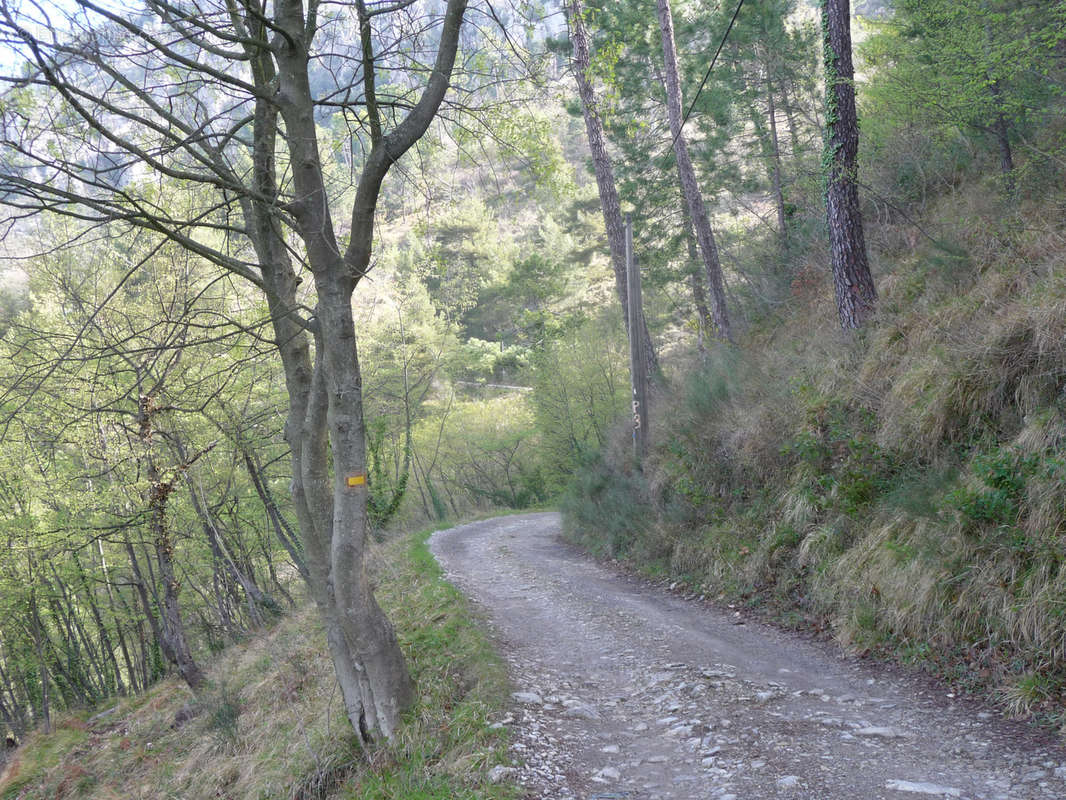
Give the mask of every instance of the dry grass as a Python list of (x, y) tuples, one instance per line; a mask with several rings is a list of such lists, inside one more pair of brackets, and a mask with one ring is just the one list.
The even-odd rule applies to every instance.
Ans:
[[(1012, 210), (987, 187), (961, 185), (939, 198), (930, 198), (922, 224), (951, 246), (888, 233), (879, 239), (894, 244), (892, 269), (879, 265), (880, 313), (860, 336), (844, 336), (834, 324), (830, 287), (810, 263), (798, 272), (788, 316), (776, 326), (754, 331), (736, 354), (716, 358), (682, 390), (660, 402), (654, 450), (644, 471), (651, 501), (630, 556), (667, 549), (658, 566), (732, 598), (825, 622), (844, 645), (921, 664), (965, 686), (994, 692), (1009, 713), (1063, 715), (1066, 678), (1066, 260), (1066, 227), (1057, 211), (1066, 205), (1064, 193), (1028, 199)], [(625, 451), (607, 452), (605, 470), (626, 471)], [(585, 538), (595, 540), (596, 517), (592, 516)]]
[[(109, 714), (94, 720), (89, 711), (57, 720), (54, 734), (28, 734), (0, 783), (3, 800), (63, 800), (67, 798), (166, 800), (300, 798), (495, 798), (509, 796), (506, 787), (486, 786), (484, 772), (501, 758), (499, 732), (488, 730), (488, 718), (506, 695), (505, 674), (481, 633), (472, 623), (460, 597), (441, 580), (423, 545), (407, 537), (387, 545), (376, 559), (383, 605), (392, 616), (422, 693), (419, 705), (395, 744), (368, 754), (361, 751), (352, 739), (315, 609), (307, 604), (246, 643), (229, 648), (208, 670), (210, 687), (198, 698), (174, 678), (160, 683), (141, 696), (120, 700)], [(186, 722), (176, 723), (182, 709), (193, 714)]]

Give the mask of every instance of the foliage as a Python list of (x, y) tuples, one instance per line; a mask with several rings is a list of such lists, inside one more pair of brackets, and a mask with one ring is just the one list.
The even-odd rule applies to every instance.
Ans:
[[(738, 353), (718, 353), (678, 363), (684, 376), (659, 403), (653, 450), (640, 483), (630, 482), (622, 449), (609, 448), (579, 472), (564, 503), (572, 536), (593, 549), (624, 555), (651, 573), (663, 569), (708, 593), (756, 605), (790, 624), (802, 620), (860, 653), (876, 652), (927, 668), (969, 690), (992, 691), (1012, 714), (1037, 714), (1059, 726), (1066, 662), (1064, 639), (1066, 495), (1062, 449), (1066, 439), (1062, 392), (1066, 374), (1066, 285), (1062, 271), (1061, 187), (1020, 185), (1013, 201), (988, 190), (983, 161), (955, 134), (920, 136), (913, 125), (927, 110), (899, 108), (896, 120), (871, 120), (881, 144), (876, 157), (906, 159), (916, 167), (893, 176), (891, 159), (874, 171), (885, 195), (899, 199), (870, 229), (885, 281), (884, 308), (865, 335), (845, 338), (831, 330), (825, 295), (797, 291), (772, 322), (751, 328)], [(1060, 127), (1031, 120), (1028, 136), (1038, 149), (1053, 148)], [(907, 157), (905, 143), (927, 141), (929, 146)], [(1058, 109), (1054, 98), (1045, 98), (1047, 114)], [(639, 531), (625, 527), (639, 517)]]
[(999, 149), (1001, 157), (1010, 160), (1010, 149), (1026, 141), (1050, 109), (1053, 98), (1061, 93), (1061, 83), (1055, 73), (1062, 67), (1058, 44), (1066, 34), (1066, 3), (1035, 4), (1008, 0), (906, 0), (893, 4), (893, 15), (875, 26), (876, 33), (862, 47), (867, 63), (877, 70), (878, 79), (871, 91), (872, 116), (883, 117), (918, 125), (943, 147), (950, 147), (955, 132), (977, 137), (986, 148)]
[(602, 451), (607, 443), (611, 426), (625, 411), (629, 399), (628, 352), (620, 322), (615, 314), (605, 314), (592, 319), (576, 317), (559, 328), (533, 355), (534, 390), (532, 400), (540, 442), (539, 450), (547, 472), (547, 491), (555, 493), (565, 486), (571, 474), (589, 457)]
[(190, 692), (173, 680), (162, 681), (142, 696), (114, 700), (99, 717), (88, 711), (58, 716), (55, 733), (31, 732), (15, 755), (12, 771), (0, 786), (0, 797), (30, 800), (71, 796), (154, 798), (165, 796), (197, 797), (384, 798), (508, 798), (512, 788), (487, 782), (487, 771), (505, 755), (500, 731), (488, 727), (508, 696), (505, 671), (457, 590), (444, 582), (425, 545), (426, 533), (398, 537), (373, 557), (372, 568), (380, 581), (382, 601), (396, 623), (402, 644), (420, 684), (420, 699), (396, 743), (373, 753), (362, 753), (353, 740), (343, 737), (343, 712), (339, 709), (323, 632), (307, 604), (275, 623), (258, 638), (228, 647), (207, 669), (217, 688), (204, 700), (200, 717), (186, 720)]
[(971, 466), (972, 472), (979, 482), (978, 487), (960, 487), (951, 494), (952, 505), (975, 522), (1002, 525), (1014, 525), (1018, 522), (1019, 507), (1026, 485), (1027, 478), (1032, 475), (1039, 461), (1033, 457), (1023, 457), (1013, 452), (1001, 450), (991, 453), (982, 453), (975, 457)]

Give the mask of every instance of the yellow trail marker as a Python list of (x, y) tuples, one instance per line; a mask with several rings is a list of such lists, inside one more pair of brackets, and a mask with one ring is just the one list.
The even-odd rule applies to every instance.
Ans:
[(346, 480), (347, 482), (347, 486), (351, 488), (362, 486), (366, 484), (366, 475), (364, 474), (349, 475)]

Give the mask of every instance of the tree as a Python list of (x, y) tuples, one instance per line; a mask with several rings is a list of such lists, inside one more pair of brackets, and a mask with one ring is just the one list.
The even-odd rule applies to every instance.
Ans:
[[(299, 0), (281, 0), (265, 8), (250, 2), (184, 5), (149, 0), (132, 15), (80, 0), (45, 10), (0, 1), (0, 29), (32, 61), (22, 74), (9, 77), (4, 103), (0, 193), (14, 218), (42, 210), (71, 215), (91, 224), (118, 224), (150, 230), (256, 287), (266, 298), (274, 341), (283, 366), (289, 402), (285, 434), (292, 458), (292, 495), (314, 598), (324, 623), (348, 718), (363, 740), (391, 737), (413, 696), (412, 685), (393, 629), (374, 599), (363, 561), (367, 539), (366, 443), (360, 371), (351, 301), (354, 289), (370, 268), (377, 201), (387, 172), (428, 129), (445, 97), (456, 59), (466, 0), (449, 0), (444, 8), (402, 1), (370, 4), (357, 0), (350, 11)], [(342, 113), (354, 127), (356, 177), (348, 206), (349, 230), (339, 230), (335, 218), (339, 205), (329, 183), (315, 123), (320, 113)], [(359, 31), (359, 42), (347, 43), (337, 32), (349, 24)], [(427, 37), (436, 38), (427, 66)], [(181, 191), (186, 205), (171, 204)], [(298, 287), (309, 277), (310, 292)]]
[(680, 83), (672, 16), (668, 0), (657, 0), (657, 4), (663, 51), (664, 75), (671, 132), (679, 179), (687, 208), (689, 222), (694, 228), (705, 268), (707, 283), (711, 292), (711, 311), (719, 336), (727, 341), (733, 341), (718, 250), (708, 215), (692, 164), (682, 129), (683, 124)]
[(1066, 34), (1066, 2), (1033, 3), (1016, 0), (901, 0), (893, 4), (893, 17), (879, 27), (881, 32), (865, 47), (869, 59), (897, 90), (897, 100), (909, 118), (920, 118), (933, 125), (955, 126), (993, 141), (1005, 194), (1013, 196), (1015, 188), (1015, 151), (1027, 124), (1049, 108), (1051, 97), (1062, 92), (1052, 73), (1061, 56), (1057, 49)]
[(823, 49), (826, 87), (826, 135), (824, 160), (825, 199), (834, 285), (841, 328), (852, 329), (861, 327), (874, 310), (877, 297), (869, 266), (863, 230), (857, 183), (858, 121), (856, 112), (850, 28), (849, 0), (822, 0)]
[[(796, 254), (807, 244), (802, 232), (807, 219), (825, 219), (819, 190), (808, 192), (800, 180), (818, 166), (822, 127), (807, 108), (822, 96), (810, 79), (818, 62), (814, 39), (815, 27), (792, 20), (795, 4), (789, 0), (746, 0), (731, 28), (729, 24), (737, 4), (717, 7), (690, 3), (672, 19), (680, 98), (686, 98), (685, 143), (699, 189), (708, 205), (751, 221), (750, 235), (734, 238), (736, 224), (714, 229), (716, 246), (730, 255), (736, 279), (728, 289), (731, 316), (764, 312), (783, 295), (781, 226), (760, 210), (762, 193), (785, 216)], [(673, 307), (684, 316), (684, 326), (713, 331), (707, 271), (680, 183), (669, 109), (661, 25), (657, 15), (649, 15), (647, 3), (586, 1), (586, 16), (592, 15), (592, 70), (600, 88), (600, 108), (620, 194), (633, 204), (634, 238), (647, 271), (647, 284), (677, 303), (679, 278), (688, 282), (691, 303)], [(776, 156), (769, 123), (768, 83), (784, 131)], [(709, 77), (708, 64), (728, 29), (722, 50)], [(763, 244), (760, 228), (776, 240)]]
[[(571, 65), (578, 90), (600, 199), (615, 278), (616, 291), (624, 315), (629, 306), (626, 278), (625, 235), (620, 204), (610, 157), (607, 151), (602, 121), (590, 73), (590, 53), (588, 33), (585, 26), (585, 12), (581, 0), (570, 0), (567, 10), (572, 48)], [(659, 374), (658, 360), (645, 323), (644, 330), (638, 333), (643, 337), (643, 352), (648, 363), (648, 374), (653, 377)], [(627, 332), (630, 325), (626, 316)]]
[[(32, 571), (34, 598), (8, 611), (9, 634), (22, 627), (28, 635), (0, 640), (0, 658), (10, 664), (24, 659), (38, 666), (34, 689), (8, 701), (39, 720), (45, 709), (33, 697), (48, 697), (53, 710), (143, 689), (163, 674), (165, 657), (193, 687), (203, 680), (193, 653), (242, 635), (278, 605), (262, 588), (264, 572), (274, 576), (269, 539), (258, 534), (256, 494), (213, 422), (229, 404), (240, 408), (239, 422), (261, 420), (264, 400), (272, 420), (279, 381), (251, 331), (255, 315), (240, 316), (241, 300), (228, 296), (216, 272), (172, 247), (141, 252), (137, 238), (82, 240), (76, 253), (52, 250), (52, 236), (62, 242), (75, 224), (36, 226), (37, 240), (47, 255), (24, 261), (33, 303), (13, 320), (0, 343), (0, 378), (8, 403), (27, 403), (5, 438), (0, 466), (0, 529), (18, 548), (0, 551), (0, 580), (5, 594)], [(112, 302), (101, 308), (99, 294), (114, 291), (113, 280), (127, 261), (142, 262), (136, 276), (119, 287)], [(220, 330), (215, 323), (224, 314), (249, 327)], [(261, 448), (272, 427), (248, 438)], [(196, 330), (212, 332), (197, 342)], [(193, 502), (183, 501), (182, 482)], [(36, 372), (34, 383), (17, 388)]]

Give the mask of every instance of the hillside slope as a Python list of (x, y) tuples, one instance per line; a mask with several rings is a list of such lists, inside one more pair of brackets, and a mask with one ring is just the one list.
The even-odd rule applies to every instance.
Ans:
[(440, 572), (425, 548), (423, 536), (397, 538), (376, 553), (374, 568), (380, 582), (379, 599), (395, 623), (420, 692), (419, 702), (395, 745), (364, 754), (359, 750), (349, 731), (322, 631), (313, 607), (307, 604), (249, 642), (226, 649), (209, 668), (210, 687), (199, 699), (175, 678), (165, 680), (143, 694), (106, 707), (58, 718), (52, 734), (37, 731), (28, 735), (0, 776), (0, 797), (9, 800), (220, 798), (257, 800), (271, 798), (393, 798), (397, 800), (508, 797), (507, 787), (490, 784), (484, 776), (501, 755), (499, 731), (488, 728), (488, 716), (506, 697), (506, 679), (500, 663), (471, 619), (461, 596), (439, 578)]
[(634, 469), (624, 429), (600, 461), (580, 475), (566, 507), (572, 535), (594, 548), (679, 578), (701, 593), (772, 609), (785, 622), (823, 628), (856, 652), (880, 651), (930, 669), (969, 689), (991, 689), (1011, 713), (1036, 713), (1062, 725), (1066, 679), (1066, 448), (1066, 230), (1061, 212), (1066, 196), (1048, 179), (1026, 200), (1008, 202), (991, 180), (970, 179), (935, 198), (917, 221), (895, 214), (871, 228), (880, 301), (879, 317), (856, 337), (837, 328), (823, 254), (813, 251), (794, 277), (786, 310), (755, 325), (737, 349), (721, 347), (703, 364), (674, 364), (676, 377), (654, 411), (654, 451), (642, 473)]

